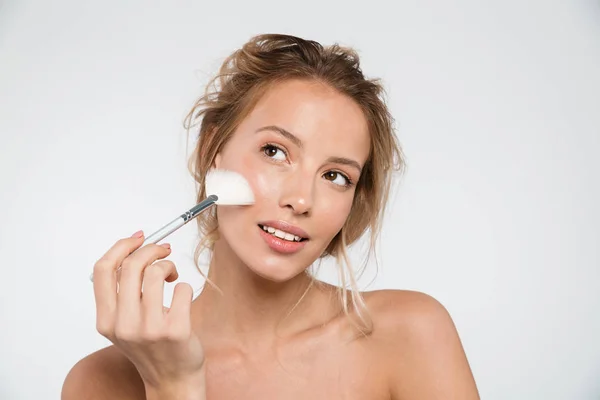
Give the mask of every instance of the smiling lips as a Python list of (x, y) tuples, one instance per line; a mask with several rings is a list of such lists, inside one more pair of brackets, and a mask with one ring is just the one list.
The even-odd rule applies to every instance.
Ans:
[(307, 233), (301, 229), (291, 225), (282, 221), (268, 221), (263, 223), (258, 224), (261, 236), (271, 249), (280, 253), (289, 254), (297, 252), (304, 247), (309, 239)]
[(281, 239), (288, 240), (286, 241), (291, 241), (300, 242), (303, 238), (300, 237), (291, 233), (282, 231), (283, 230), (276, 229), (270, 226), (263, 225), (263, 226), (259, 225), (264, 231), (269, 233)]

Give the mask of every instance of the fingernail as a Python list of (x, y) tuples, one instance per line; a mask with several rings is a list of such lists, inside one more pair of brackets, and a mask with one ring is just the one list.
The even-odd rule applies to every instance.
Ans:
[(143, 236), (143, 232), (144, 231), (140, 230), (136, 232), (130, 237), (135, 238), (133, 237), (138, 238), (139, 238)]
[(165, 243), (160, 245), (162, 247), (170, 250), (171, 248), (171, 247), (169, 243)]

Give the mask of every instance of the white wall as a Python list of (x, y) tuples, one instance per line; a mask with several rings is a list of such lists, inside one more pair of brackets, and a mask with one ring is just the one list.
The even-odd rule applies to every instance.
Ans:
[[(311, 0), (284, 6), (283, 2), (253, 1), (218, 7), (216, 2), (148, 2), (14, 1), (0, 3), (0, 248), (2, 275), (0, 327), (0, 399), (58, 398), (64, 375), (78, 359), (108, 343), (96, 332), (92, 286), (87, 280), (94, 261), (114, 240), (142, 228), (150, 232), (193, 204), (193, 185), (185, 168), (185, 135), (180, 123), (209, 75), (215, 72), (220, 60), (254, 34), (266, 32), (292, 33), (329, 44), (336, 41), (356, 47), (362, 56), (365, 73), (384, 78), (409, 165), (384, 227), (379, 273), (369, 288), (376, 269), (370, 269), (361, 281), (364, 289), (407, 288), (428, 292), (442, 301), (454, 316), (483, 399), (600, 399), (600, 187), (600, 4), (596, 1), (537, 1), (375, 2), (353, 5)], [(195, 226), (191, 224), (170, 238), (183, 279), (200, 282), (191, 262)], [(335, 279), (335, 273), (323, 273), (324, 279)]]

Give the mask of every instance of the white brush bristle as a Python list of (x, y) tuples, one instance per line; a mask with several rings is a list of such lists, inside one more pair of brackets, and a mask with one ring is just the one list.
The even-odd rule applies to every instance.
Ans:
[(247, 180), (239, 173), (227, 170), (211, 169), (207, 174), (205, 182), (206, 194), (208, 196), (213, 194), (218, 196), (217, 205), (246, 205), (254, 203), (254, 195)]

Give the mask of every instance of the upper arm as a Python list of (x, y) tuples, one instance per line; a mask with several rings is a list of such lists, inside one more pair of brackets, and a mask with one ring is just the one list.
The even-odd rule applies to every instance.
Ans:
[(111, 346), (91, 354), (81, 360), (73, 366), (67, 375), (62, 387), (61, 400), (70, 400), (139, 399), (145, 399), (145, 392), (143, 383), (135, 367), (115, 348)]
[(422, 293), (416, 292), (394, 291), (388, 294), (390, 296), (388, 318), (386, 349), (387, 358), (389, 362), (392, 399), (441, 399), (448, 400), (455, 399), (466, 400), (479, 398), (475, 382), (456, 328), (447, 310), (435, 299)]

